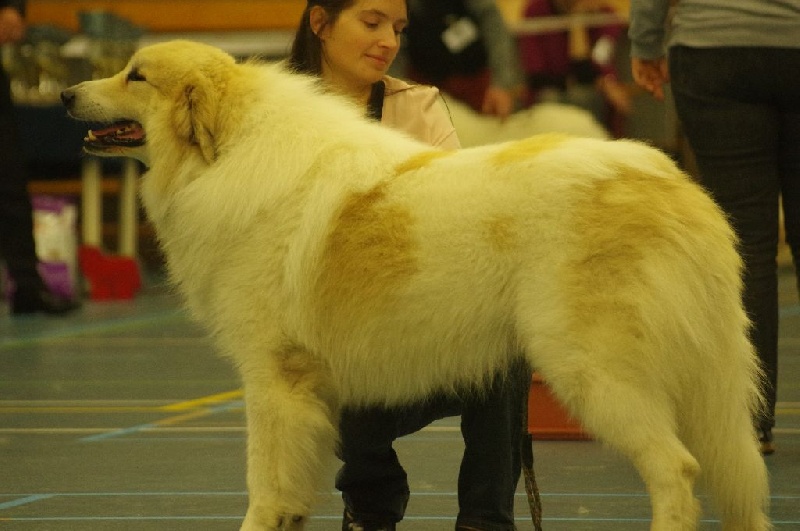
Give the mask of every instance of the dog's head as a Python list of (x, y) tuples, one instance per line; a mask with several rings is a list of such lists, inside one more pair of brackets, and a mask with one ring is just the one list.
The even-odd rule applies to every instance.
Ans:
[(174, 142), (200, 154), (207, 163), (211, 163), (217, 158), (217, 142), (215, 135), (220, 117), (220, 100), (227, 87), (235, 61), (231, 56), (214, 47), (187, 41), (172, 41), (144, 47), (135, 53), (124, 70), (110, 78), (84, 82), (65, 90), (61, 96), (70, 115), (76, 119), (105, 125), (89, 132), (84, 141), (84, 149), (89, 153), (102, 156), (126, 156), (136, 158), (148, 165), (160, 142)]

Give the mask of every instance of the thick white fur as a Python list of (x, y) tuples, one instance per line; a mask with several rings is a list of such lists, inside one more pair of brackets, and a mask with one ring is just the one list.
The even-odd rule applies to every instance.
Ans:
[[(523, 353), (586, 429), (631, 459), (651, 493), (653, 531), (694, 531), (700, 510), (693, 493), (694, 478), (702, 471), (726, 531), (767, 531), (767, 476), (751, 424), (751, 412), (759, 406), (759, 370), (747, 336), (748, 322), (740, 303), (740, 263), (732, 231), (717, 206), (663, 154), (640, 143), (547, 136), (453, 152), (441, 152), (361, 118), (360, 111), (307, 78), (287, 73), (280, 65), (238, 64), (222, 52), (199, 44), (175, 42), (142, 48), (120, 75), (70, 88), (71, 112), (78, 119), (134, 118), (146, 126), (148, 146), (130, 154), (148, 162), (141, 195), (167, 256), (170, 274), (195, 316), (211, 330), (221, 350), (237, 364), (244, 383), (248, 424), (248, 478), (250, 504), (242, 530), (299, 530), (310, 511), (323, 463), (334, 454), (338, 410), (345, 404), (397, 404), (421, 399), (434, 390), (480, 381)], [(148, 81), (125, 81), (133, 67)]]

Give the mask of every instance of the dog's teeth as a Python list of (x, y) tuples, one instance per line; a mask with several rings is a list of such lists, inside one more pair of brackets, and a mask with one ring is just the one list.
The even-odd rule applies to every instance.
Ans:
[(97, 139), (92, 130), (90, 130), (88, 131), (87, 140), (92, 141), (96, 140)]

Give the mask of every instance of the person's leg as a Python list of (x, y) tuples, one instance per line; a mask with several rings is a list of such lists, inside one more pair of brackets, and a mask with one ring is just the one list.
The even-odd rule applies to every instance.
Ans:
[(346, 511), (354, 521), (375, 525), (399, 522), (403, 517), (410, 494), (406, 473), (400, 463), (392, 446), (395, 439), (417, 431), (435, 420), (460, 413), (460, 407), (456, 399), (437, 395), (424, 403), (389, 409), (378, 407), (359, 409), (343, 409), (340, 421), (340, 459), (344, 462), (336, 477), (336, 488), (341, 491)]
[(27, 178), (24, 161), (20, 153), (20, 143), (17, 134), (10, 93), (9, 81), (5, 73), (0, 68), (0, 255), (5, 261), (9, 271), (16, 284), (23, 289), (29, 287), (40, 288), (41, 280), (36, 268), (38, 261), (36, 256), (33, 235), (32, 208), (27, 188)]
[(773, 87), (771, 80), (776, 73), (766, 65), (763, 50), (740, 48), (716, 49), (696, 49), (676, 46), (670, 53), (671, 82), (677, 112), (696, 157), (702, 183), (729, 216), (741, 242), (740, 247), (745, 266), (744, 277), (744, 306), (753, 323), (751, 336), (767, 376), (765, 395), (768, 407), (761, 418), (754, 419), (760, 429), (768, 431), (774, 426), (777, 374), (777, 334), (778, 322), (777, 279), (778, 201), (779, 192), (778, 151), (780, 129), (778, 115), (768, 92)]
[(335, 485), (342, 493), (345, 508), (355, 520), (365, 522), (396, 522), (402, 520), (409, 497), (409, 491), (406, 472), (401, 465), (391, 444), (396, 437), (396, 420), (392, 412), (372, 407), (371, 409), (344, 409), (340, 421), (340, 458), (343, 463), (337, 475)]
[(774, 49), (776, 71), (781, 73), (778, 83), (778, 91), (781, 108), (780, 115), (781, 120), (779, 165), (782, 200), (783, 204), (786, 241), (790, 248), (793, 256), (798, 287), (800, 292), (800, 106), (797, 101), (797, 94), (800, 87), (800, 49)]
[(10, 310), (13, 315), (42, 312), (52, 314), (65, 314), (78, 306), (70, 300), (58, 296), (50, 292), (43, 281), (38, 270), (39, 261), (36, 252), (33, 231), (33, 210), (27, 188), (27, 167), (22, 154), (12, 105), (9, 81), (4, 71), (0, 67), (0, 259), (4, 260), (16, 287), (10, 300)]
[(782, 134), (781, 165), (781, 193), (784, 217), (785, 242), (790, 248), (794, 264), (798, 294), (800, 297), (800, 112), (789, 112), (784, 115)]
[(456, 524), (456, 530), (505, 531), (514, 531), (514, 498), (521, 470), (520, 448), (523, 425), (522, 413), (523, 405), (531, 380), (531, 373), (526, 363), (520, 361), (513, 364), (507, 374), (499, 375), (486, 394), (464, 402), (461, 429), (465, 443), (465, 450), (460, 470), (458, 486), (459, 512)]
[(456, 524), (458, 529), (474, 529), (482, 531), (514, 531), (513, 501), (520, 472), (519, 452), (523, 422), (521, 411), (530, 381), (530, 370), (522, 360), (514, 364), (507, 375), (498, 376), (487, 393), (467, 398), (438, 394), (421, 404), (399, 408), (344, 409), (340, 422), (340, 457), (344, 463), (337, 475), (336, 486), (342, 493), (346, 510), (354, 521), (365, 522), (370, 525), (400, 521), (403, 517), (409, 496), (407, 477), (391, 445), (395, 439), (417, 431), (435, 420), (461, 413), (465, 450), (459, 476), (459, 513)]

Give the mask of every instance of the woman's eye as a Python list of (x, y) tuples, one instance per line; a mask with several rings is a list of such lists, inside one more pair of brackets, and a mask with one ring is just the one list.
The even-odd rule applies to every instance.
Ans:
[(136, 69), (133, 69), (128, 73), (127, 77), (127, 81), (131, 82), (138, 81), (146, 81), (145, 77)]

